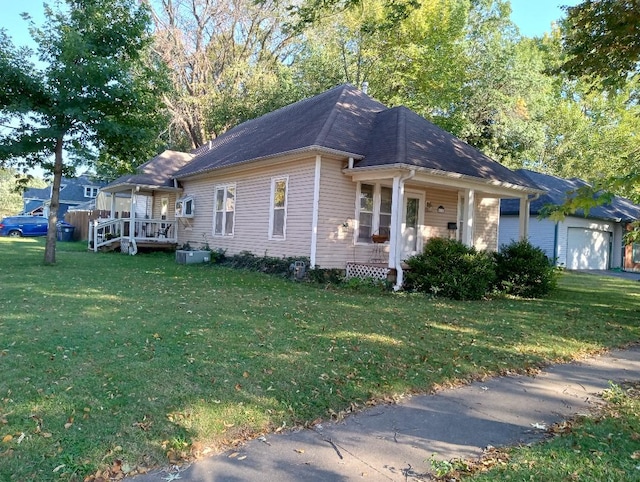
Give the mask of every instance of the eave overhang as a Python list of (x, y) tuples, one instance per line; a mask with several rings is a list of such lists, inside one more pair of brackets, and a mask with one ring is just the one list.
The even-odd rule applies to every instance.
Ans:
[(537, 188), (491, 179), (486, 179), (453, 172), (414, 166), (409, 164), (400, 163), (388, 164), (389, 165), (346, 168), (341, 172), (351, 177), (353, 181), (362, 181), (388, 179), (414, 171), (412, 182), (417, 182), (439, 186), (462, 189), (476, 189), (493, 196), (504, 198), (517, 198), (540, 195), (546, 192)]
[(259, 162), (261, 163), (260, 167), (266, 166), (283, 162), (287, 162), (293, 159), (309, 154), (324, 154), (328, 156), (344, 159), (352, 158), (358, 160), (362, 159), (364, 156), (360, 154), (351, 153), (318, 145), (313, 145), (302, 148), (276, 153), (265, 156), (253, 158), (201, 169), (184, 175), (179, 175), (175, 178), (180, 181), (189, 180), (218, 171), (229, 168), (234, 168), (247, 167)]

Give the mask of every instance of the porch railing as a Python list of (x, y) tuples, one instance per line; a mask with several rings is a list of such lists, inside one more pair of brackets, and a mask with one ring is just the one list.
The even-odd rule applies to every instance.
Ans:
[(110, 245), (118, 241), (122, 243), (133, 238), (136, 243), (146, 242), (151, 243), (173, 243), (177, 242), (175, 221), (157, 219), (121, 218), (117, 219), (97, 220), (90, 222), (88, 241), (89, 248), (96, 252), (101, 247)]

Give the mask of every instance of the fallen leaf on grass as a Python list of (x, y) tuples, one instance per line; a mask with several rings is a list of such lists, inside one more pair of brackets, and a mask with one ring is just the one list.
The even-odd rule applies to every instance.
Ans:
[(2, 440), (3, 443), (7, 443), (11, 441), (13, 438), (13, 436), (9, 434), (7, 435), (5, 435)]
[(640, 451), (635, 451), (630, 457), (635, 460), (640, 459)]

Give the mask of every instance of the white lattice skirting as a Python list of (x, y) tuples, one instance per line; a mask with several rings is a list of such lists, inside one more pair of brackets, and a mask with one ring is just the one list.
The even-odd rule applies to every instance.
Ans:
[(353, 278), (372, 278), (382, 280), (387, 280), (390, 270), (388, 267), (362, 264), (348, 263), (346, 267), (346, 279)]

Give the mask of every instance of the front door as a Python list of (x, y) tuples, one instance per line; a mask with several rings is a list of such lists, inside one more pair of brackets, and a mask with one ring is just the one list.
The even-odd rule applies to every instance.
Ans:
[(403, 208), (402, 233), (401, 257), (402, 261), (422, 251), (422, 228), (424, 221), (424, 194), (410, 191), (405, 193)]

